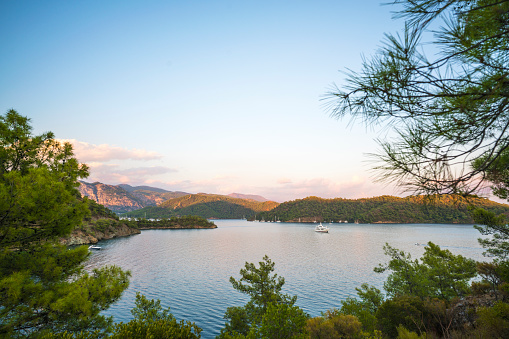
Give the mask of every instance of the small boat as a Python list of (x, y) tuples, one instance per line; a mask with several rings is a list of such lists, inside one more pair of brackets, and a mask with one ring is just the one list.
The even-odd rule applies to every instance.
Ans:
[(89, 245), (89, 250), (101, 250), (101, 247), (100, 246), (92, 245), (90, 247)]
[(315, 227), (315, 232), (328, 233), (329, 229), (328, 227), (322, 225), (322, 223), (321, 223)]

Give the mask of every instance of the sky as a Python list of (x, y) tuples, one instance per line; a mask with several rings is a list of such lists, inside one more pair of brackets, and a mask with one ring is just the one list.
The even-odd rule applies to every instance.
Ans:
[(312, 196), (353, 199), (383, 195), (402, 195), (394, 186), (374, 182), (373, 165), (366, 154), (378, 152), (377, 138), (384, 138), (387, 131), (363, 125), (348, 118), (340, 120), (331, 117), (324, 98), (333, 85), (344, 86), (346, 69), (360, 70), (363, 56), (369, 58), (381, 44), (384, 34), (399, 32), (405, 23), (392, 19), (395, 8), (374, 0), (354, 1), (263, 1), (229, 1), (223, 0), (191, 1), (15, 1), (3, 0), (0, 7), (0, 115), (11, 109), (30, 118), (35, 134), (52, 131), (58, 139), (72, 142), (78, 159), (90, 166), (90, 175), (85, 181), (115, 184), (148, 185), (174, 191), (226, 194), (233, 193), (256, 194), (280, 202)]

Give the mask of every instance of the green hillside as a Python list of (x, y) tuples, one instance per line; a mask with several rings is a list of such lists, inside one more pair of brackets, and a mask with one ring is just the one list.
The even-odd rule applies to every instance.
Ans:
[(443, 196), (414, 196), (403, 198), (388, 196), (360, 199), (325, 199), (313, 197), (286, 202), (269, 211), (257, 214), (255, 219), (268, 221), (275, 220), (290, 222), (297, 222), (330, 221), (337, 222), (341, 221), (365, 223), (462, 223), (466, 224), (473, 223), (468, 210), (473, 206), (480, 207), (499, 213), (509, 214), (509, 205), (501, 204), (486, 199), (473, 197), (468, 199), (459, 196), (445, 195)]
[(124, 214), (123, 216), (138, 218), (169, 218), (173, 216), (195, 215), (207, 218), (229, 219), (248, 218), (252, 218), (255, 214), (272, 209), (279, 204), (271, 201), (264, 202), (260, 202), (252, 200), (233, 198), (228, 196), (209, 194), (199, 194), (192, 194), (168, 200), (156, 206), (151, 206)]

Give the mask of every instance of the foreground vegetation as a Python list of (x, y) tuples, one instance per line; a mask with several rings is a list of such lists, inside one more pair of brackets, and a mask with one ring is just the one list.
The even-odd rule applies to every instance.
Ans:
[[(470, 1), (395, 0), (405, 8), (399, 15), (409, 18), (403, 40), (388, 35), (388, 44), (371, 60), (366, 59), (363, 74), (351, 76), (348, 90), (330, 94), (339, 101), (333, 112), (340, 116), (349, 112), (368, 121), (391, 120), (400, 137), (394, 142), (382, 142), (382, 178), (398, 180), (404, 186), (414, 186), (419, 192), (471, 194), (485, 180), (492, 182), (494, 194), (506, 200), (509, 196), (509, 144), (507, 111), (509, 103), (508, 41), (509, 1), (474, 0)], [(0, 121), (0, 337), (23, 338), (200, 338), (200, 329), (191, 322), (177, 320), (156, 301), (138, 295), (132, 312), (134, 319), (126, 323), (113, 324), (113, 319), (99, 314), (120, 298), (129, 283), (129, 273), (114, 265), (87, 272), (82, 268), (89, 255), (86, 247), (68, 248), (58, 244), (58, 239), (68, 234), (87, 217), (90, 206), (77, 194), (78, 179), (88, 176), (88, 168), (74, 158), (71, 144), (57, 142), (50, 132), (33, 137), (29, 120), (10, 110)], [(240, 272), (240, 279), (230, 278), (232, 288), (251, 297), (246, 305), (229, 307), (224, 316), (226, 321), (219, 338), (509, 338), (509, 228), (506, 215), (476, 207), (471, 212), (481, 234), (492, 235), (480, 242), (490, 256), (490, 262), (476, 262), (429, 243), (422, 258), (414, 259), (410, 255), (387, 244), (384, 249), (389, 261), (375, 268), (376, 272), (388, 274), (382, 290), (364, 284), (357, 288), (357, 298), (348, 298), (334, 309), (326, 311), (319, 317), (311, 318), (296, 305), (297, 297), (281, 293), (285, 280), (272, 273), (276, 265), (266, 256), (257, 265), (248, 262)], [(431, 21), (446, 15), (436, 42), (438, 59), (430, 63), (420, 51), (420, 38)], [(466, 167), (457, 172), (451, 167), (459, 162)]]
[[(201, 329), (190, 321), (176, 320), (169, 309), (163, 310), (159, 302), (138, 295), (132, 313), (134, 318), (126, 323), (114, 323), (112, 318), (100, 314), (118, 299), (129, 284), (130, 273), (114, 265), (87, 272), (82, 268), (89, 255), (86, 246), (69, 249), (57, 241), (84, 223), (91, 223), (100, 228), (106, 223), (119, 222), (118, 217), (102, 206), (81, 198), (77, 190), (78, 178), (86, 177), (88, 169), (74, 158), (71, 146), (55, 141), (50, 133), (40, 136), (31, 136), (29, 120), (10, 110), (0, 121), (2, 147), (0, 151), (0, 213), (0, 337), (25, 338), (200, 338)], [(334, 309), (324, 311), (323, 316), (311, 318), (296, 305), (297, 297), (282, 293), (285, 279), (274, 274), (275, 265), (266, 255), (257, 265), (248, 262), (240, 272), (240, 279), (229, 278), (234, 289), (249, 296), (250, 300), (243, 306), (230, 306), (224, 315), (225, 325), (217, 338), (418, 338), (452, 338), (509, 337), (509, 230), (505, 216), (477, 208), (472, 215), (481, 224), (480, 231), (493, 237), (480, 241), (494, 260), (490, 262), (475, 262), (428, 243), (422, 258), (414, 259), (408, 254), (386, 245), (385, 250), (389, 260), (374, 270), (389, 273), (382, 292), (373, 286), (363, 285), (357, 289), (358, 298), (348, 298)], [(160, 221), (169, 227), (185, 227), (185, 223), (212, 226), (207, 221), (194, 216)], [(147, 220), (141, 220), (138, 227), (143, 227)]]

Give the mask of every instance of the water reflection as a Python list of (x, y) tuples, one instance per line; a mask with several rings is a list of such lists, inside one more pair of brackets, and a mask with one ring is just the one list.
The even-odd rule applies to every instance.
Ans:
[(373, 267), (386, 261), (382, 246), (387, 242), (393, 246), (411, 253), (413, 257), (420, 257), (424, 251), (424, 246), (416, 246), (415, 243), (425, 244), (431, 241), (458, 254), (477, 259), (482, 259), (482, 250), (476, 241), (480, 234), (471, 226), (457, 225), (375, 225), (331, 224), (329, 234), (314, 233), (314, 224), (253, 223), (242, 220), (220, 220), (215, 222), (219, 228), (210, 230), (148, 230), (134, 236), (101, 242), (102, 251), (93, 252), (87, 268), (113, 264), (132, 271), (131, 285), (121, 300), (107, 311), (107, 315), (114, 315), (117, 321), (128, 321), (131, 317), (130, 310), (134, 305), (135, 292), (141, 292), (149, 298), (161, 299), (163, 307), (170, 307), (176, 318), (194, 321), (203, 329), (202, 338), (214, 338), (224, 323), (222, 317), (227, 307), (243, 304), (248, 300), (232, 288), (228, 280), (230, 276), (239, 277), (239, 271), (246, 262), (259, 262), (266, 253), (276, 264), (276, 273), (286, 278), (285, 293), (298, 296), (298, 305), (311, 315), (316, 316), (327, 309), (340, 306), (340, 301), (355, 294), (355, 288), (365, 282), (381, 288), (384, 277), (373, 272)]

